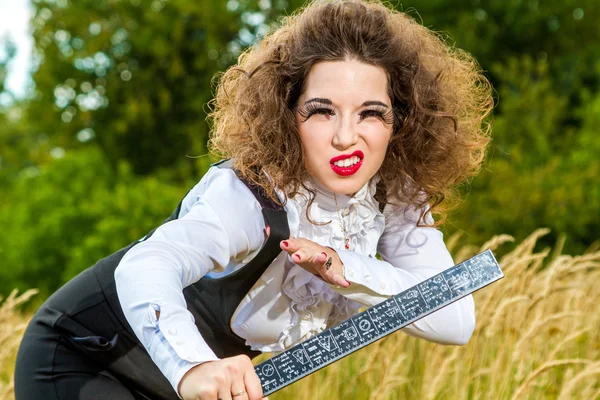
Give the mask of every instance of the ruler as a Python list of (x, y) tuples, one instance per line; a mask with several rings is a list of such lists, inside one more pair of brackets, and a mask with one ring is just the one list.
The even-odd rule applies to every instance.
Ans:
[(340, 324), (324, 331), (313, 337), (255, 366), (255, 370), (261, 382), (264, 397), (338, 360), (394, 332), (491, 283), (500, 279), (504, 276), (491, 250), (487, 250), (434, 276), (346, 320)]

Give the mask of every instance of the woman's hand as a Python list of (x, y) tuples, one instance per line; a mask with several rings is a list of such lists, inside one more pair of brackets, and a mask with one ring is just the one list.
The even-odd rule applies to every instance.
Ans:
[(343, 277), (343, 264), (337, 252), (331, 248), (322, 246), (310, 240), (303, 238), (291, 238), (280, 242), (280, 247), (289, 254), (293, 262), (308, 271), (320, 277), (326, 282), (343, 287), (347, 287), (351, 284)]
[(185, 400), (258, 400), (262, 399), (262, 389), (260, 381), (255, 372), (254, 367), (249, 357), (241, 355), (215, 361), (207, 362), (199, 365), (189, 370), (184, 376), (179, 384), (179, 394)]

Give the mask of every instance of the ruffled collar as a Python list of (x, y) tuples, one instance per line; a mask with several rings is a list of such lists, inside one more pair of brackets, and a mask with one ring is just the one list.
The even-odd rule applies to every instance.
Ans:
[(315, 191), (315, 198), (314, 202), (321, 208), (328, 211), (338, 211), (338, 209), (347, 208), (353, 205), (357, 205), (361, 203), (369, 200), (374, 197), (377, 183), (379, 182), (380, 178), (376, 176), (362, 186), (362, 188), (352, 196), (344, 194), (335, 194), (313, 178), (311, 178), (305, 182), (306, 187)]

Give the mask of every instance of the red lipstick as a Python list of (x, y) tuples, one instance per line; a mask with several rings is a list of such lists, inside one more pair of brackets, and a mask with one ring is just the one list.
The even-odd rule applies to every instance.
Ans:
[[(335, 157), (330, 160), (330, 166), (335, 173), (341, 176), (350, 176), (354, 174), (359, 170), (363, 162), (364, 156), (363, 151), (357, 150), (350, 154), (344, 154)], [(355, 156), (359, 158), (358, 162), (352, 165), (346, 167), (342, 167), (334, 164), (335, 162), (351, 158)]]

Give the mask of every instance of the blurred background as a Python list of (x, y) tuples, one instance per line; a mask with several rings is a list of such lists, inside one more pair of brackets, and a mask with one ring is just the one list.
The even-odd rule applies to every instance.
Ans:
[[(205, 156), (209, 127), (205, 119), (216, 73), (232, 65), (242, 50), (251, 45), (282, 15), (290, 14), (302, 4), (300, 0), (220, 1), (196, 0), (0, 0), (0, 295), (14, 289), (40, 288), (40, 301), (75, 274), (141, 236), (168, 216), (188, 189), (199, 180), (212, 160)], [(551, 231), (539, 240), (538, 246), (559, 246), (570, 254), (598, 249), (600, 205), (600, 141), (597, 137), (600, 124), (600, 8), (597, 0), (430, 0), (393, 2), (398, 9), (404, 10), (476, 57), (495, 88), (496, 107), (492, 117), (493, 138), (482, 173), (462, 189), (465, 200), (443, 228), (447, 237), (458, 233), (462, 243), (482, 244), (495, 234), (510, 234), (520, 241), (541, 226)]]
[[(600, 400), (600, 289), (600, 138), (600, 4), (598, 0), (413, 0), (392, 3), (476, 57), (495, 88), (496, 107), (491, 118), (493, 139), (481, 174), (461, 188), (464, 200), (442, 228), (457, 263), (484, 248), (493, 248), (507, 278), (475, 294), (478, 327), (467, 347), (440, 346), (400, 334), (391, 335), (273, 395), (273, 400), (350, 399), (585, 399)], [(0, 399), (13, 400), (13, 367), (20, 338), (34, 309), (64, 282), (105, 256), (139, 238), (167, 217), (190, 187), (197, 182), (213, 160), (207, 156), (207, 105), (214, 89), (215, 74), (233, 64), (240, 53), (263, 35), (282, 15), (289, 15), (303, 3), (298, 0), (0, 0)]]

